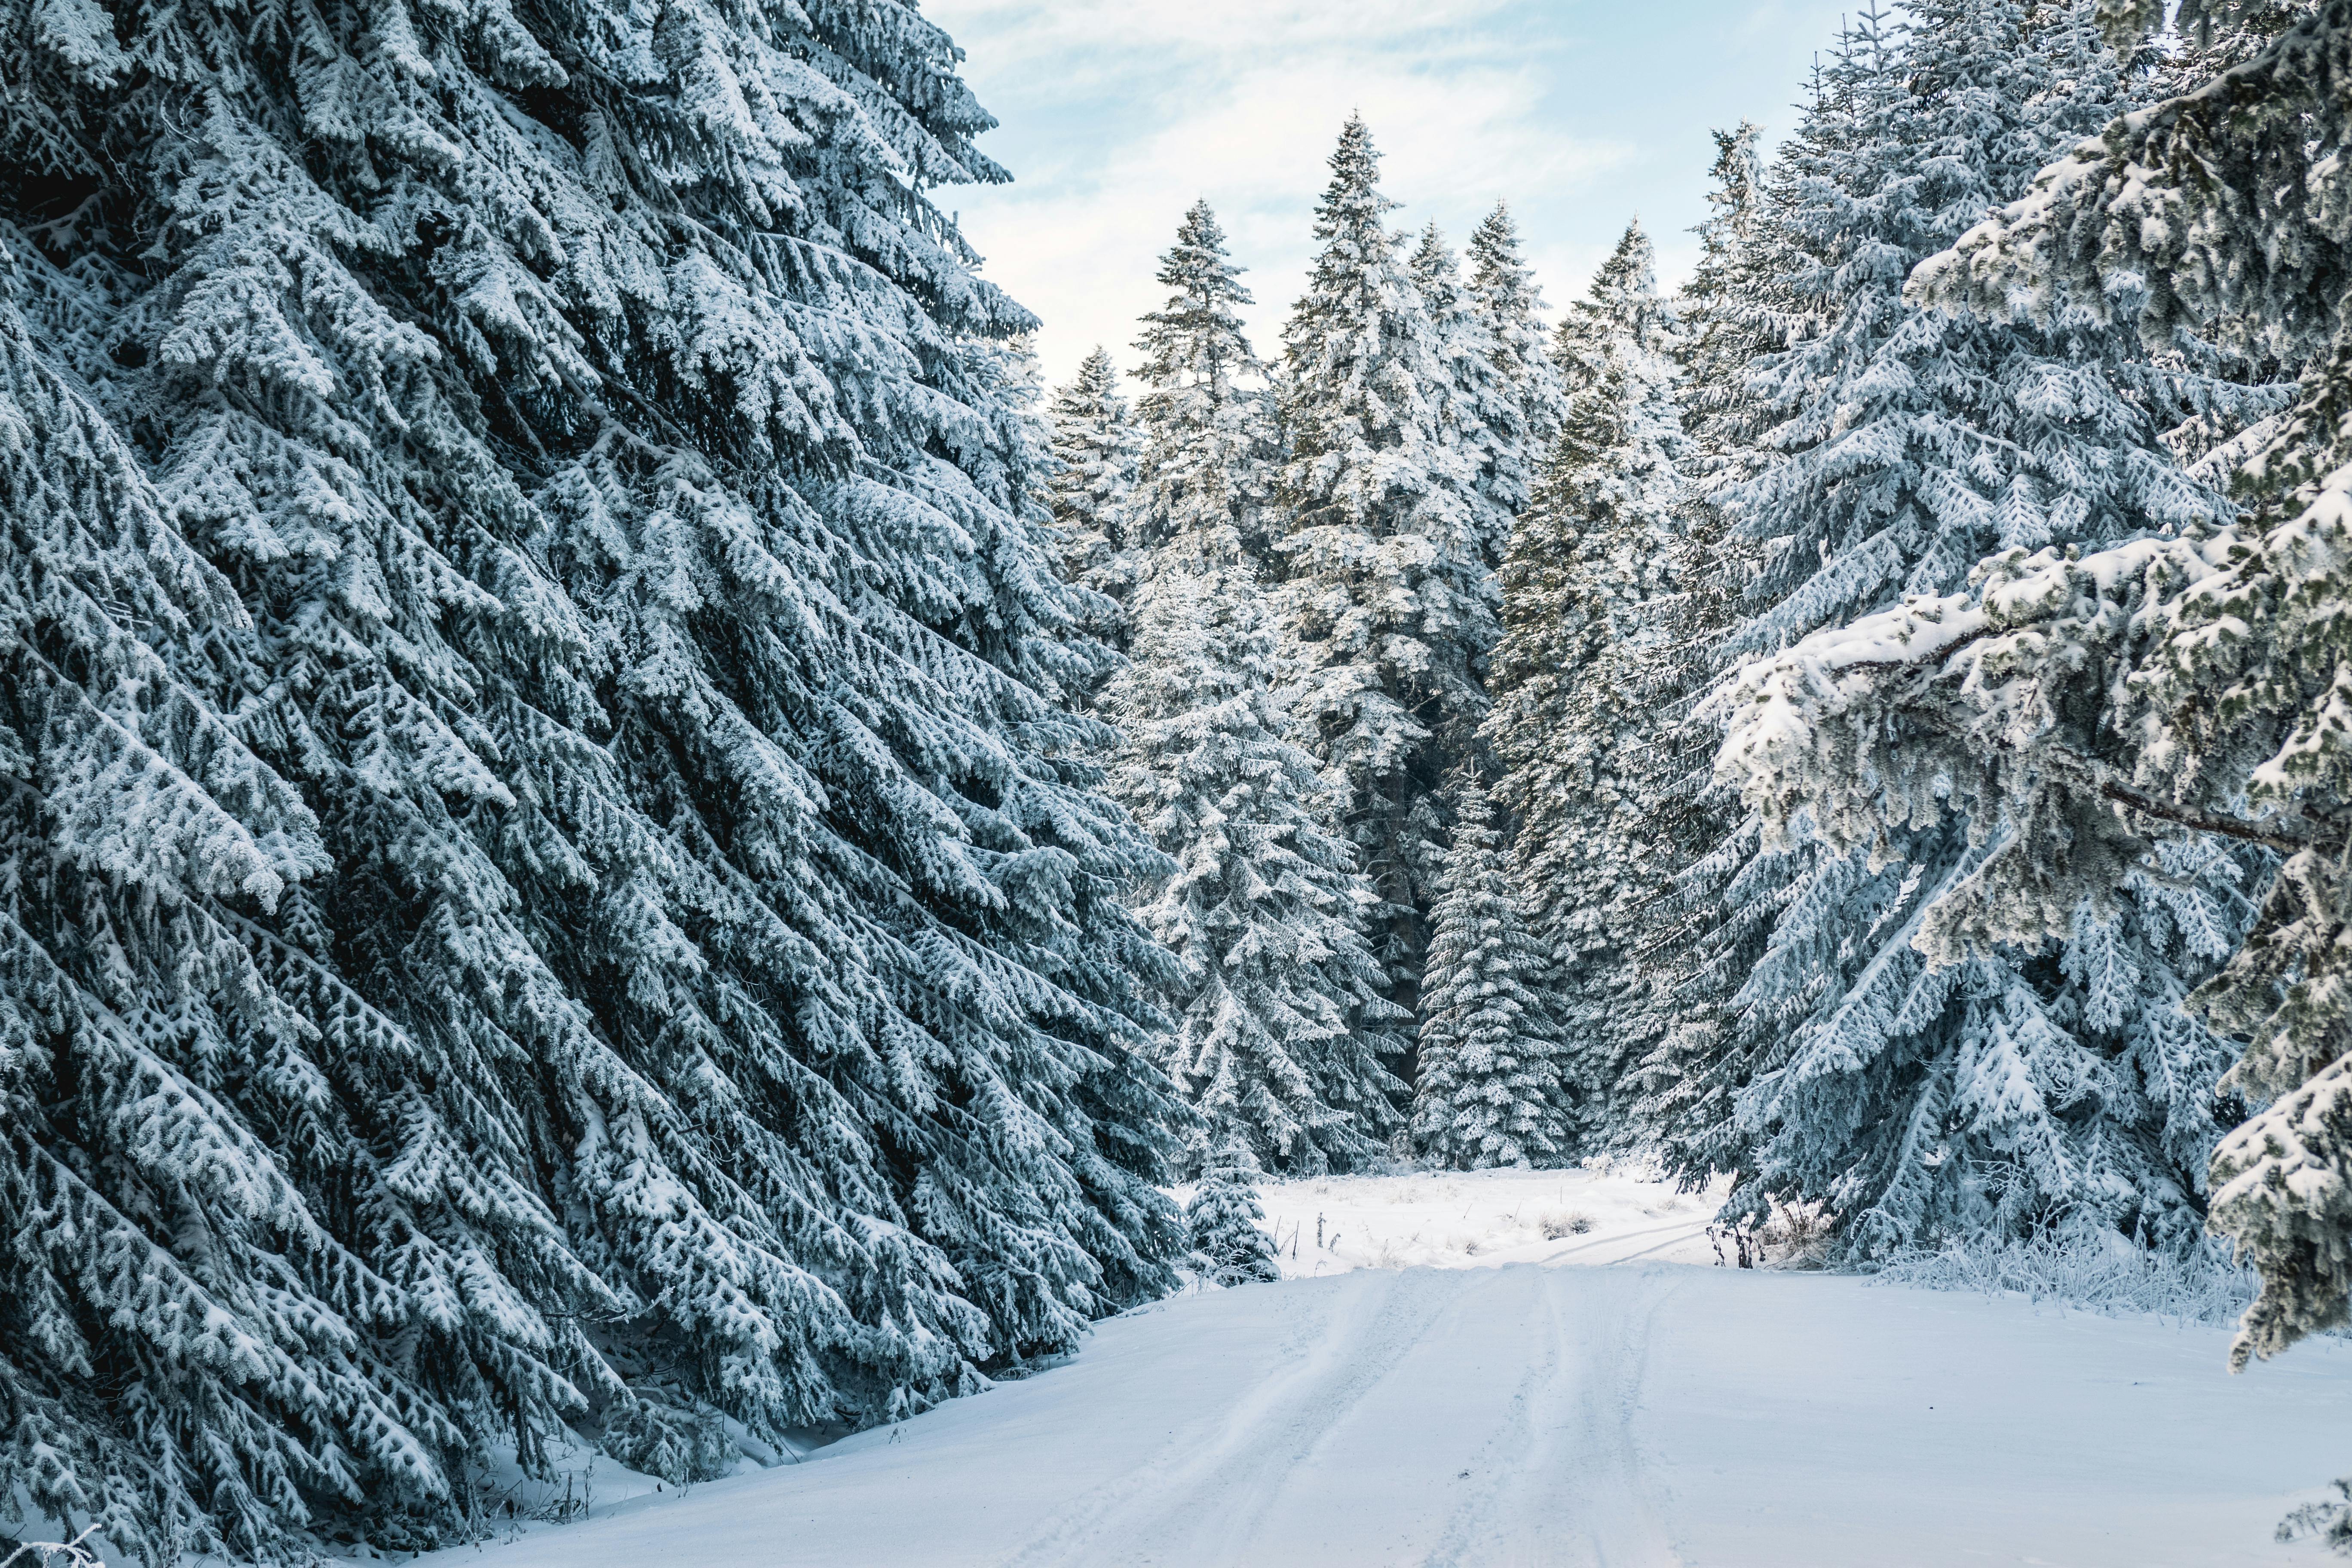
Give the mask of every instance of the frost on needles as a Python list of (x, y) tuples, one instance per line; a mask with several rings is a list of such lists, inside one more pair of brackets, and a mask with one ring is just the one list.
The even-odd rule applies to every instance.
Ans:
[(1120, 899), (1162, 862), (1073, 761), (1106, 741), (1066, 703), (1097, 671), (1032, 489), (1044, 467), (1004, 339), (1031, 320), (984, 281), (927, 190), (1001, 174), (970, 142), (990, 122), (953, 75), (953, 46), (909, 8), (552, 5), (273, 5), (241, 10), (140, 5), (0, 9), (0, 700), (1, 1219), (14, 1242), (0, 1263), (0, 1484), (142, 1554), (299, 1555), (306, 1535), (430, 1545), (484, 1447), (585, 1431), (632, 1465), (684, 1479), (732, 1462), (727, 1430), (887, 1418), (976, 1384), (992, 1358), (1074, 1343), (1089, 1319), (1163, 1289), (1186, 1238), (1161, 1180), (1175, 1101), (1141, 1049), (1174, 968)]
[[(1928, 910), (1923, 938), (1942, 963), (2123, 908), (2201, 843), (2231, 842), (2260, 857), (2256, 918), (2224, 933), (2227, 963), (2190, 998), (2195, 1013), (2246, 1044), (2227, 1083), (2259, 1108), (2212, 1155), (2212, 1221), (2263, 1277), (2235, 1354), (2265, 1357), (2352, 1316), (2352, 1073), (2346, 990), (2347, 656), (2352, 653), (2352, 503), (2342, 431), (2351, 378), (2339, 305), (2352, 292), (2343, 211), (2317, 199), (2347, 132), (2337, 84), (2352, 60), (2352, 3), (2332, 0), (2284, 15), (2274, 6), (2213, 5), (2203, 19), (2273, 34), (2244, 63), (2189, 93), (2129, 116), (2048, 168), (2032, 189), (1913, 273), (1918, 300), (1990, 320), (2042, 321), (2095, 300), (2158, 349), (2189, 326), (2304, 368), (2294, 405), (2252, 435), (2233, 507), (2204, 525), (2148, 533), (2096, 550), (2014, 549), (1987, 560), (1968, 583), (1807, 639), (1745, 673), (1735, 693), (1725, 765), (1770, 821), (1804, 814), (1839, 841), (1870, 840), (1883, 821), (1937, 820), (1948, 807), (1922, 795), (1918, 782), (1941, 764), (1958, 788), (1951, 804), (2008, 831), (1979, 834), (1980, 869)], [(2116, 5), (2126, 37), (2142, 7)]]
[[(1999, 322), (1906, 302), (1902, 275), (2028, 184), (2035, 170), (2132, 104), (2135, 79), (2083, 14), (2038, 16), (2003, 0), (1918, 0), (1896, 19), (1865, 13), (1826, 75), (1773, 217), (1791, 258), (1777, 299), (1796, 342), (1752, 362), (1749, 393), (1769, 414), (1764, 462), (1718, 500), (1761, 549), (1754, 607), (1732, 647), (1759, 651), (1913, 594), (1953, 592), (1988, 551), (2096, 543), (2210, 522), (2225, 510), (2213, 484), (2183, 468), (2168, 437), (2179, 427), (2257, 417), (2265, 400), (2224, 376), (2212, 351), (2183, 340), (2152, 349), (2079, 299), (2037, 321)], [(1898, 814), (1860, 846), (1815, 815), (1780, 818), (1751, 849), (1726, 844), (1721, 951), (1740, 952), (1743, 921), (1765, 933), (1739, 967), (1718, 1057), (1737, 1062), (1732, 1147), (1751, 1205), (1772, 1192), (1824, 1200), (1840, 1215), (1840, 1247), (1864, 1255), (1940, 1238), (2086, 1225), (2187, 1247), (2202, 1226), (2201, 1144), (2212, 1135), (2213, 1081), (2231, 1053), (2179, 1005), (2243, 931), (2247, 864), (2217, 847), (2188, 847), (2158, 876), (1956, 965), (1917, 941), (1937, 900), (1976, 880), (2010, 830), (2000, 822), (1935, 810)]]
[(1404, 1089), (1386, 1064), (1404, 1048), (1392, 1025), (1402, 1017), (1366, 939), (1378, 901), (1350, 847), (1328, 830), (1333, 806), (1312, 757), (1292, 740), (1293, 720), (1280, 695), (1276, 627), (1247, 542), (1262, 536), (1266, 432), (1257, 392), (1236, 380), (1257, 368), (1231, 307), (1246, 301), (1213, 216), (1203, 203), (1189, 211), (1160, 276), (1172, 291), (1165, 309), (1146, 318), (1141, 472), (1129, 526), (1155, 545), (1141, 557), (1131, 662), (1109, 685), (1105, 706), (1126, 737), (1109, 784), (1173, 864), (1142, 891), (1141, 916), (1189, 970), (1168, 1070), (1202, 1118), (1195, 1160), (1244, 1152), (1255, 1166), (1295, 1175), (1363, 1165), (1398, 1123)]

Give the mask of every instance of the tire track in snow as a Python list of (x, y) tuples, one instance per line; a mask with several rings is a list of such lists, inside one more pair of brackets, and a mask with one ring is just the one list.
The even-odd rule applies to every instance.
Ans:
[(1609, 1262), (1622, 1262), (1705, 1234), (1707, 1222), (1700, 1221), (1679, 1221), (1599, 1237), (1564, 1247), (1538, 1260), (1541, 1266), (1549, 1266), (1573, 1255), (1636, 1239), (1674, 1232), (1665, 1241)]
[(1350, 1289), (1294, 1369), (1262, 1384), (1231, 1412), (1214, 1436), (1202, 1444), (1199, 1431), (1176, 1433), (1152, 1462), (1119, 1481), (1097, 1489), (1059, 1511), (1044, 1531), (1003, 1562), (1006, 1568), (1035, 1568), (1113, 1563), (1219, 1563), (1232, 1562), (1286, 1476), (1363, 1395), (1393, 1370), (1438, 1318), (1461, 1308), (1460, 1293), (1432, 1270), (1385, 1274)]
[[(1316, 1556), (1297, 1536), (1300, 1518), (1318, 1518), (1348, 1454), (1394, 1427), (1399, 1409), (1423, 1409), (1463, 1430), (1474, 1445), (1424, 1461), (1447, 1472), (1466, 1460), (1471, 1487), (1432, 1539), (1409, 1521), (1344, 1517), (1331, 1527), (1363, 1551), (1382, 1534), (1376, 1561), (1451, 1568), (1541, 1563), (1559, 1568), (1672, 1568), (1678, 1561), (1648, 1480), (1633, 1426), (1654, 1319), (1680, 1281), (1660, 1270), (1515, 1267), (1490, 1271), (1414, 1270), (1372, 1279), (1327, 1313), (1299, 1322), (1305, 1353), (1218, 1419), (1175, 1434), (1146, 1466), (1070, 1503), (1008, 1559), (1007, 1568), (1092, 1564), (1225, 1565), (1355, 1562), (1359, 1556)], [(1459, 1384), (1465, 1346), (1517, 1353), (1486, 1381)]]
[(1478, 1468), (1486, 1484), (1458, 1505), (1437, 1545), (1423, 1561), (1426, 1568), (1463, 1568), (1538, 1563), (1559, 1568), (1672, 1568), (1680, 1562), (1645, 1477), (1646, 1465), (1633, 1429), (1655, 1319), (1676, 1282), (1643, 1270), (1632, 1275), (1577, 1269), (1540, 1272), (1544, 1334), (1506, 1421), (1489, 1439)]

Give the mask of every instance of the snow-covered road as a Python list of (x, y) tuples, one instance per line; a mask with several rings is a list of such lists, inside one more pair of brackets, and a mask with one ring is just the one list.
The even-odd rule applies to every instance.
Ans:
[(2248, 1564), (2333, 1561), (2269, 1539), (2280, 1513), (2352, 1465), (2352, 1345), (2325, 1342), (2234, 1380), (2222, 1368), (2225, 1334), (1818, 1276), (1776, 1275), (1646, 1261), (1591, 1268), (1380, 1268), (1179, 1298), (1108, 1322), (1070, 1363), (824, 1449), (802, 1463), (662, 1497), (600, 1498), (599, 1518), (490, 1549), (491, 1568), (812, 1568), (1097, 1565), (1643, 1565)]

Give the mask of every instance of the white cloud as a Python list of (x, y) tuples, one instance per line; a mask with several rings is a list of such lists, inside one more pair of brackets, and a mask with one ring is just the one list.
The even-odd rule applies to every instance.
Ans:
[(1668, 280), (1685, 275), (1696, 254), (1685, 227), (1702, 215), (1708, 126), (1752, 117), (1783, 128), (1803, 63), (1852, 0), (1681, 0), (1646, 6), (1623, 0), (924, 0), (926, 12), (969, 50), (965, 76), (1004, 126), (982, 144), (1018, 176), (1014, 185), (940, 193), (1001, 284), (1046, 321), (1040, 344), (1049, 378), (1063, 381), (1097, 341), (1129, 365), (1138, 316), (1160, 303), (1153, 273), (1186, 205), (1204, 195), (1218, 211), (1258, 302), (1249, 322), (1261, 353), (1271, 354), (1310, 257), (1312, 208), (1328, 176), (1325, 163), (1347, 112), (1360, 109), (1384, 154), (1384, 184), (1407, 227), (1434, 218), (1457, 246), (1498, 197), (1508, 198), (1552, 305), (1573, 298), (1636, 212), (1649, 226)]

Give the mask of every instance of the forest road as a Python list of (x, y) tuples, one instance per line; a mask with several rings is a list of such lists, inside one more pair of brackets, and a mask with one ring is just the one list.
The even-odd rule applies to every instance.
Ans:
[[(1436, 1564), (1541, 1563), (1565, 1568), (1650, 1568), (1677, 1562), (1643, 1480), (1632, 1425), (1655, 1310), (1679, 1281), (1660, 1274), (1522, 1268), (1465, 1271), (1417, 1270), (1350, 1276), (1350, 1288), (1302, 1302), (1291, 1355), (1211, 1427), (1176, 1430), (1145, 1466), (1068, 1501), (1007, 1563), (1008, 1568), (1394, 1562)], [(1413, 1483), (1400, 1485), (1399, 1446), (1411, 1444)]]
[(772, 1468), (668, 1491), (597, 1462), (590, 1519), (415, 1568), (1973, 1568), (1989, 1563), (2083, 1568), (2263, 1568), (2342, 1561), (2272, 1537), (2280, 1516), (2352, 1468), (2352, 1341), (2318, 1341), (2238, 1378), (2226, 1373), (2226, 1329), (2091, 1316), (2022, 1301), (1647, 1259), (1675, 1227), (1639, 1226), (1601, 1247), (1576, 1243), (1556, 1265), (1381, 1269), (1181, 1295), (1106, 1321), (1076, 1357)]

